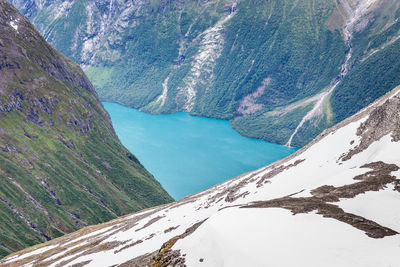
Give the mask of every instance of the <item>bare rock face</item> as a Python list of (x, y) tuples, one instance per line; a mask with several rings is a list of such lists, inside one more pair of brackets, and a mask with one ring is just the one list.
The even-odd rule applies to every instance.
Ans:
[(394, 95), (384, 103), (374, 109), (371, 113), (369, 117), (365, 122), (361, 124), (357, 131), (357, 135), (361, 138), (360, 144), (353, 149), (347, 154), (343, 158), (343, 160), (349, 160), (352, 156), (361, 152), (366, 149), (374, 142), (379, 141), (383, 137), (387, 135), (391, 136), (393, 142), (398, 142), (400, 139), (400, 116), (397, 115), (400, 114), (400, 98), (398, 95)]

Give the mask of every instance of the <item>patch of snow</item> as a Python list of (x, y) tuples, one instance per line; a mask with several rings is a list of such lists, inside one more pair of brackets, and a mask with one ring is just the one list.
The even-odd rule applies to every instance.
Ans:
[(307, 214), (292, 215), (290, 211), (276, 208), (260, 209), (250, 209), (230, 208), (217, 213), (200, 226), (195, 232), (184, 239), (177, 242), (173, 249), (180, 249), (182, 254), (186, 254), (186, 265), (191, 266), (226, 267), (245, 266), (330, 266), (334, 267), (339, 266), (345, 267), (361, 266), (365, 267), (388, 266), (396, 266), (400, 261), (400, 235), (379, 239), (373, 239), (366, 236), (364, 232), (333, 219), (325, 218), (320, 215), (311, 213)]
[[(269, 183), (259, 188), (259, 195), (251, 197), (245, 202), (260, 200), (261, 196), (263, 200), (271, 199), (295, 193), (304, 190), (303, 192), (296, 196), (303, 197), (311, 196), (310, 191), (318, 187), (325, 185), (342, 186), (348, 184), (354, 183), (353, 177), (365, 173), (369, 169), (358, 168), (368, 162), (364, 160), (342, 162), (338, 161), (342, 154), (355, 146), (359, 143), (359, 138), (356, 134), (358, 126), (367, 119), (362, 118), (343, 127), (323, 138), (297, 157), (286, 163), (285, 165), (293, 164), (297, 159), (304, 159), (304, 161), (294, 167), (285, 170), (269, 180)], [(246, 190), (252, 191), (255, 190), (254, 184), (252, 188), (243, 188), (242, 192)], [(266, 175), (270, 170), (267, 169), (258, 176)], [(352, 140), (356, 140), (353, 144), (349, 144)]]
[(11, 21), (10, 20), (10, 25), (14, 30), (18, 32), (18, 27), (19, 29), (18, 23), (18, 19), (16, 19)]
[[(52, 256), (45, 259), (45, 262), (48, 262), (58, 258), (59, 257), (63, 256), (69, 254), (67, 253), (79, 247), (83, 246), (88, 242), (84, 241), (84, 242), (80, 242), (79, 244), (69, 247), (68, 248), (53, 255)], [(59, 261), (64, 261), (65, 259), (65, 257), (64, 257)], [(64, 246), (62, 245), (64, 244), (60, 244), (60, 247)]]
[(384, 136), (379, 140), (372, 143), (363, 153), (359, 153), (353, 156), (353, 162), (355, 161), (368, 163), (369, 162), (383, 161), (384, 163), (391, 164), (395, 164), (400, 167), (400, 158), (398, 153), (393, 153), (393, 151), (400, 151), (400, 142), (393, 142), (392, 139), (391, 134)]
[(10, 263), (16, 260), (19, 260), (27, 258), (33, 256), (38, 255), (54, 248), (58, 247), (60, 245), (58, 244), (54, 245), (51, 245), (42, 247), (38, 249), (36, 249), (30, 252), (26, 253), (21, 256), (16, 255), (12, 257), (7, 259), (5, 262), (6, 263)]
[(393, 184), (384, 189), (379, 191), (366, 192), (351, 199), (344, 199), (340, 201), (338, 205), (346, 212), (354, 214), (376, 222), (381, 225), (392, 229), (400, 232), (400, 212), (395, 212), (400, 210), (400, 192), (396, 191)]
[[(196, 204), (202, 203), (206, 200), (201, 198), (201, 200), (181, 206), (178, 208), (171, 208), (167, 211), (161, 211), (140, 221), (140, 223), (127, 230), (117, 232), (102, 242), (102, 244), (109, 242), (118, 241), (122, 242), (129, 241), (130, 244), (142, 239), (143, 242), (137, 245), (125, 249), (118, 253), (116, 258), (114, 251), (117, 250), (126, 245), (125, 244), (111, 250), (99, 252), (79, 257), (70, 263), (71, 265), (88, 260), (93, 260), (86, 266), (100, 266), (116, 264), (120, 264), (132, 259), (132, 255), (142, 255), (156, 250), (160, 248), (162, 244), (175, 236), (183, 233), (188, 228), (198, 221), (205, 219), (217, 208), (208, 210), (204, 209), (199, 210), (195, 213), (192, 211), (196, 209)], [(142, 227), (152, 219), (163, 214), (166, 216), (144, 228)], [(177, 229), (164, 234), (164, 231), (172, 226), (179, 226)], [(151, 234), (155, 235), (151, 238), (146, 240)]]
[(108, 231), (112, 229), (110, 228), (113, 228), (113, 226), (108, 226), (110, 227), (101, 228), (103, 229), (96, 230), (88, 234), (84, 235), (81, 236), (72, 240), (71, 241), (64, 244), (63, 245), (63, 246), (67, 246), (72, 243), (74, 243), (81, 240), (85, 239), (85, 240), (89, 239), (94, 236), (99, 235)]

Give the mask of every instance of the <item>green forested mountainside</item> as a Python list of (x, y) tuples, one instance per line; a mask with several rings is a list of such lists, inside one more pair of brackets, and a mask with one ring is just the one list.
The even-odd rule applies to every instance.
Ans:
[(385, 0), (378, 9), (369, 16), (373, 18), (372, 22), (364, 26), (365, 28), (356, 32), (352, 41), (354, 50), (351, 63), (354, 67), (349, 72), (333, 93), (331, 99), (332, 110), (334, 115), (334, 123), (338, 122), (354, 114), (359, 110), (372, 102), (383, 94), (400, 84), (400, 63), (399, 59), (400, 53), (400, 1), (395, 1)]
[(103, 101), (113, 101), (152, 113), (169, 113), (179, 111), (187, 111), (197, 115), (231, 120), (233, 128), (244, 135), (295, 146), (303, 146), (324, 129), (354, 113), (398, 84), (399, 71), (395, 55), (399, 51), (400, 15), (400, 2), (396, 0), (310, 0), (298, 1), (258, 0), (158, 1), (144, 0), (136, 1), (124, 0), (118, 1), (74, 0), (64, 1), (10, 0), (31, 19), (47, 40), (63, 53), (83, 66)]
[(109, 116), (103, 108), (93, 87), (78, 65), (67, 59), (49, 45), (33, 27), (30, 22), (5, 0), (0, 0), (0, 193), (0, 258), (12, 252), (67, 233), (86, 225), (100, 223), (130, 212), (172, 201), (170, 197), (134, 156), (121, 145), (112, 127)]

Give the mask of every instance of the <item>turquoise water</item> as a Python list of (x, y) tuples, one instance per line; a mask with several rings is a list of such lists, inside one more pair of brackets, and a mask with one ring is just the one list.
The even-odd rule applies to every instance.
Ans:
[(121, 141), (130, 151), (136, 155), (141, 162), (155, 177), (159, 181), (172, 197), (179, 199), (185, 196), (202, 190), (246, 172), (259, 168), (293, 153), (296, 150), (279, 145), (243, 137), (233, 130), (228, 121), (191, 116), (186, 113), (177, 113), (169, 115), (151, 115), (113, 103), (106, 102), (102, 104), (110, 114), (114, 128)]

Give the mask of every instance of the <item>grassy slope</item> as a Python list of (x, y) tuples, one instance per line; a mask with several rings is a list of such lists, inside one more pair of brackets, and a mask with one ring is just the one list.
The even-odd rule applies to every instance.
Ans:
[[(4, 0), (0, 0), (0, 54), (2, 59), (0, 73), (0, 227), (0, 257), (17, 250), (75, 230), (85, 225), (103, 222), (124, 214), (171, 201), (171, 198), (144, 168), (137, 159), (122, 146), (115, 134), (108, 115), (103, 108), (93, 88), (78, 66), (65, 58), (48, 45), (42, 37), (35, 31), (27, 20), (20, 15)], [(8, 21), (18, 18), (19, 33), (9, 26)]]

